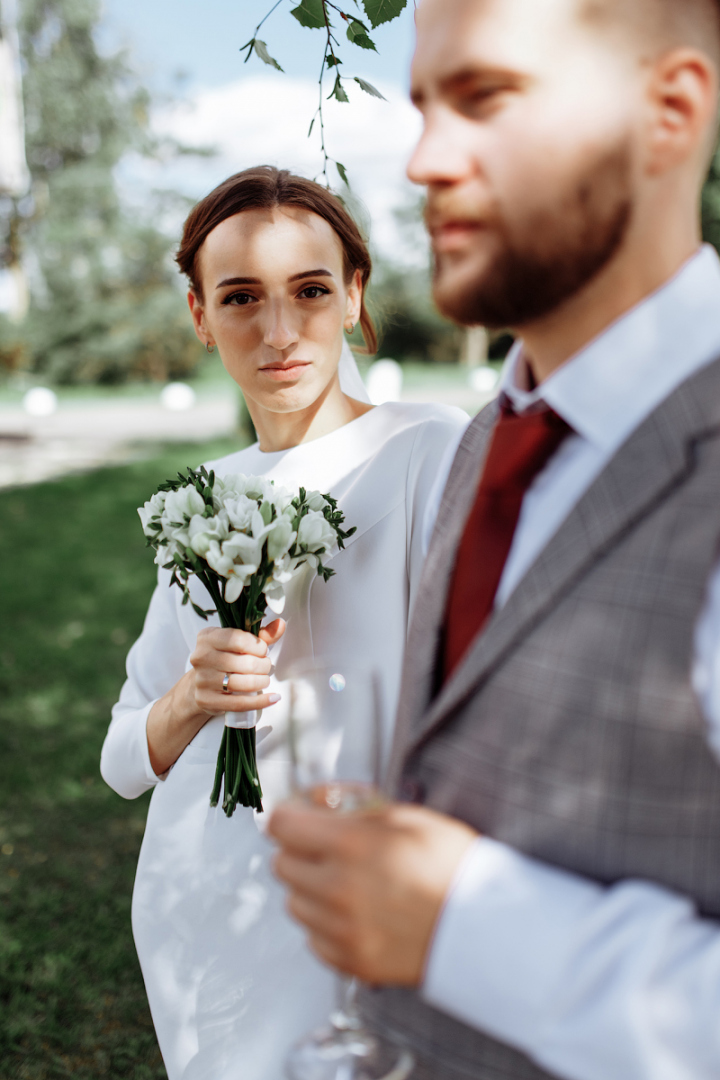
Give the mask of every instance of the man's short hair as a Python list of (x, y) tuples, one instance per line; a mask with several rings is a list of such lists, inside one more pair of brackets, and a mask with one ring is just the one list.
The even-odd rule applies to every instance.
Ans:
[(585, 21), (608, 29), (622, 25), (633, 32), (640, 47), (652, 54), (666, 48), (678, 45), (688, 45), (703, 49), (720, 67), (720, 0), (581, 0), (581, 17)]

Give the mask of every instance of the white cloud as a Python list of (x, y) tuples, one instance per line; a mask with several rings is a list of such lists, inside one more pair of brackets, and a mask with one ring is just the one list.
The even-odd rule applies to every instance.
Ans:
[[(308, 126), (318, 104), (318, 85), (311, 80), (289, 78), (279, 79), (257, 75), (222, 86), (198, 91), (188, 102), (158, 111), (152, 121), (157, 134), (171, 136), (188, 145), (215, 147), (218, 156), (204, 159), (184, 157), (166, 164), (127, 162), (120, 176), (132, 198), (140, 198), (151, 187), (173, 188), (198, 199), (229, 174), (254, 164), (274, 164), (313, 177), (322, 169), (318, 120), (308, 140)], [(369, 210), (373, 242), (385, 253), (403, 257), (403, 246), (391, 211), (415, 197), (403, 170), (420, 131), (420, 119), (403, 92), (390, 83), (377, 85), (388, 101), (375, 100), (350, 81), (345, 83), (351, 101), (347, 104), (324, 100), (325, 142), (329, 155), (346, 166), (353, 189)], [(333, 164), (329, 175), (333, 187), (342, 187)]]

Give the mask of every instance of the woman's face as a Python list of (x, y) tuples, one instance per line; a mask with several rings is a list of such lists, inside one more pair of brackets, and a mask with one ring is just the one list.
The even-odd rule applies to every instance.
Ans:
[(191, 292), (188, 298), (198, 338), (218, 347), (225, 368), (251, 402), (272, 412), (293, 412), (309, 408), (335, 380), (343, 341), (343, 330), (358, 321), (362, 296), (359, 272), (346, 287), (343, 271), (343, 250), (338, 236), (324, 219), (309, 211), (290, 206), (267, 210), (247, 210), (225, 220), (208, 235), (198, 255), (203, 295), (202, 301)]

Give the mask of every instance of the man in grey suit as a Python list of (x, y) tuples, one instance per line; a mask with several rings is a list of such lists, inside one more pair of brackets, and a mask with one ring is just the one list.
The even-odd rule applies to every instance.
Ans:
[(450, 470), (410, 631), (390, 781), (397, 801), (374, 813), (343, 816), (287, 804), (276, 811), (269, 827), (280, 846), (275, 869), (290, 891), (288, 903), (321, 959), (368, 982), (362, 1003), (371, 1023), (413, 1044), (417, 1077), (456, 1080), (718, 1080), (720, 1066), (720, 260), (700, 242), (699, 199), (716, 134), (720, 60), (719, 0), (422, 0), (411, 86), (425, 126), (408, 174), (428, 189), (427, 219), (435, 256), (435, 298), (441, 310), (465, 325), (511, 326), (520, 338), (504, 369), (500, 399), (469, 424)]

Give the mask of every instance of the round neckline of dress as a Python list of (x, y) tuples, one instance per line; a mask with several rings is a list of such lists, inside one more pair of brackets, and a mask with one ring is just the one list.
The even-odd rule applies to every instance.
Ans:
[(253, 444), (252, 448), (266, 460), (284, 455), (303, 448), (316, 446), (351, 429), (357, 430), (357, 426), (378, 412), (383, 407), (378, 405), (373, 407), (365, 413), (328, 433), (317, 438), (300, 443), (282, 450), (274, 451), (263, 451), (259, 446), (259, 442)]

